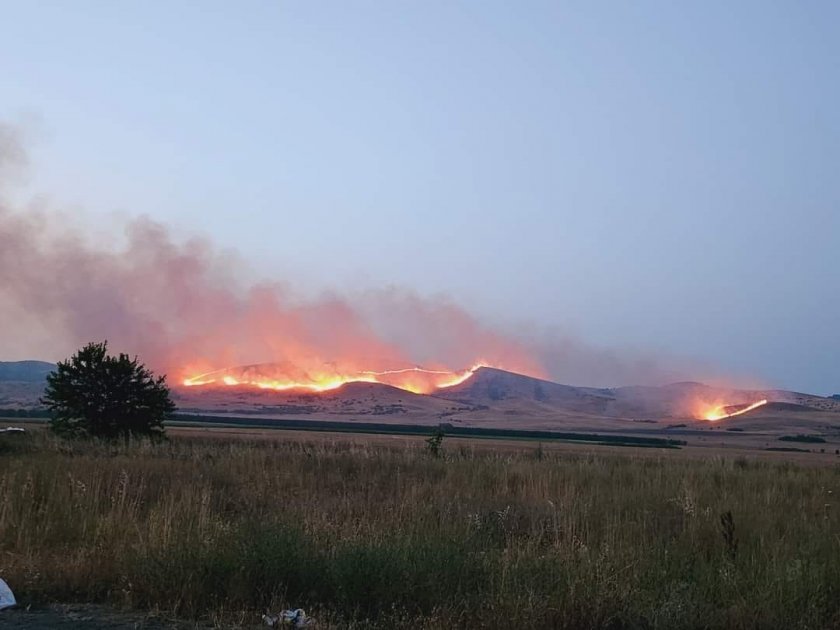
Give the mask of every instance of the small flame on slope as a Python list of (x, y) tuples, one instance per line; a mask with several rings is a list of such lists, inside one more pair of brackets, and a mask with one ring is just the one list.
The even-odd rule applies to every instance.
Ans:
[(726, 411), (726, 405), (718, 405), (705, 410), (701, 415), (702, 419), (710, 421), (716, 421), (740, 415), (758, 408), (768, 403), (767, 398), (759, 401), (752, 403), (741, 409), (728, 413)]

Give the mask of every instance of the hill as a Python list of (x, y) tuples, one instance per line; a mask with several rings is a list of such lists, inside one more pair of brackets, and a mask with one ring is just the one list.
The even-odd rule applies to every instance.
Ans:
[(490, 367), (483, 367), (476, 370), (472, 377), (460, 384), (436, 391), (433, 396), (470, 405), (509, 406), (509, 403), (535, 403), (537, 407), (591, 414), (602, 414), (613, 399), (608, 393), (593, 389), (570, 386)]
[(40, 406), (39, 400), (46, 384), (46, 376), (55, 369), (55, 364), (41, 361), (27, 360), (29, 361), (4, 362), (0, 361), (0, 408), (15, 409), (29, 409)]
[[(630, 386), (615, 388), (574, 387), (493, 368), (480, 368), (470, 379), (456, 386), (435, 392), (435, 396), (465, 403), (509, 408), (524, 404), (547, 411), (584, 414), (612, 418), (635, 419), (690, 419), (700, 417), (698, 411), (705, 406), (719, 406), (736, 408), (761, 400), (772, 401), (763, 412), (819, 411), (840, 412), (840, 404), (832, 399), (796, 392), (781, 390), (749, 390), (715, 387), (696, 382), (682, 382), (658, 386)], [(761, 410), (756, 410), (752, 415), (760, 415)]]
[(266, 417), (315, 416), (319, 417), (340, 416), (346, 419), (358, 419), (374, 417), (384, 420), (409, 420), (423, 424), (435, 424), (458, 407), (451, 402), (434, 397), (410, 392), (389, 385), (378, 383), (355, 382), (345, 384), (335, 389), (318, 393), (307, 391), (277, 391), (257, 389), (245, 386), (194, 387), (175, 389), (174, 394), (175, 401), (181, 411), (199, 413), (209, 412), (233, 415), (256, 414)]
[(24, 361), (8, 362), (0, 361), (0, 382), (11, 381), (19, 382), (36, 383), (45, 381), (47, 375), (56, 368), (55, 364), (41, 361), (29, 360)]

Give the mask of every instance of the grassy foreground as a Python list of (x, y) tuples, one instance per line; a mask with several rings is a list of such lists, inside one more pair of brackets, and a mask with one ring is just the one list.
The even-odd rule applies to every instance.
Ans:
[(815, 628), (840, 626), (840, 470), (714, 459), (709, 461), (553, 454), (538, 449), (518, 455), (483, 453), (451, 448), (439, 459), (417, 447), (385, 448), (356, 441), (260, 442), (179, 439), (163, 444), (69, 443), (38, 432), (25, 436), (0, 436), (0, 572), (22, 601), (86, 601), (162, 610), (223, 625), (254, 622), (268, 607), (303, 606), (325, 627), (744, 628)]

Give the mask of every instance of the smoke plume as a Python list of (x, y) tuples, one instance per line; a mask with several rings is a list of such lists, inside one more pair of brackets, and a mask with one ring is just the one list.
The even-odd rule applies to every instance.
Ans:
[(0, 315), (4, 324), (0, 333), (0, 359), (25, 358), (59, 359), (67, 356), (87, 341), (107, 339), (114, 350), (137, 355), (152, 368), (167, 373), (174, 382), (195, 374), (236, 365), (269, 362), (289, 363), (306, 370), (327, 364), (350, 370), (380, 370), (419, 365), (432, 369), (462, 369), (479, 362), (534, 375), (590, 384), (667, 380), (681, 371), (659, 367), (658, 362), (593, 350), (581, 342), (549, 337), (526, 340), (491, 329), (451, 300), (426, 298), (406, 289), (392, 288), (353, 294), (327, 294), (315, 299), (302, 297), (283, 283), (248, 283), (229, 270), (236, 265), (204, 239), (177, 241), (166, 227), (144, 216), (126, 222), (121, 234), (110, 239), (93, 236), (65, 215), (48, 210), (14, 206), (5, 192), (27, 163), (26, 152), (14, 127), (0, 125)]

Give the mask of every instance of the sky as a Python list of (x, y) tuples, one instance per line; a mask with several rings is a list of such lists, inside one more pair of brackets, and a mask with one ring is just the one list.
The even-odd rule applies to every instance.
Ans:
[(636, 349), (703, 362), (777, 386), (825, 394), (840, 392), (840, 59), (840, 4), (833, 2), (305, 2), (257, 1), (39, 2), (0, 0), (0, 119), (24, 128), (32, 164), (20, 194), (93, 217), (148, 215), (187, 237), (197, 233), (241, 255), (257, 274), (316, 290), (406, 286), (427, 295), (444, 295), (500, 327), (555, 330), (600, 348)]

